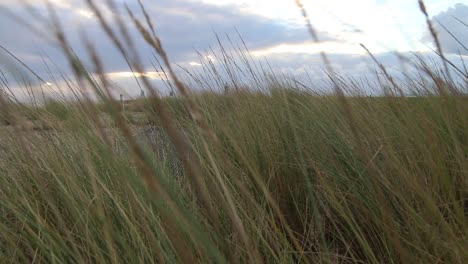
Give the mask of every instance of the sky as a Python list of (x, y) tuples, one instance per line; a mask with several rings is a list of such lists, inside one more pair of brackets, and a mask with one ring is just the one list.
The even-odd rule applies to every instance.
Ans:
[[(428, 32), (424, 16), (420, 12), (417, 0), (304, 0), (303, 4), (320, 39), (320, 43), (313, 43), (305, 27), (303, 18), (293, 0), (142, 0), (156, 26), (157, 33), (160, 37), (173, 65), (178, 65), (190, 71), (200, 71), (200, 57), (196, 51), (207, 52), (218, 47), (215, 32), (220, 37), (226, 49), (233, 49), (227, 37), (240, 46), (239, 34), (246, 44), (255, 60), (263, 61), (265, 57), (275, 71), (294, 76), (309, 75), (316, 81), (324, 77), (319, 53), (323, 51), (327, 53), (336, 71), (346, 76), (361, 76), (372, 67), (368, 57), (359, 44), (365, 44), (377, 58), (392, 71), (397, 72), (401, 66), (392, 53), (409, 54), (416, 52), (429, 55), (434, 47), (433, 41)], [(41, 22), (49, 15), (43, 1), (29, 0), (0, 0), (0, 45), (12, 53), (52, 86), (61, 82), (59, 73), (69, 74), (67, 63), (53, 38), (50, 24)], [(108, 77), (131, 97), (141, 93), (125, 62), (99, 27), (96, 19), (83, 0), (49, 0), (56, 12), (76, 53), (83, 58), (89, 57), (82, 41), (83, 34), (92, 41), (103, 60)], [(468, 24), (468, 0), (425, 0), (427, 9), (436, 26), (445, 52), (450, 59), (458, 60), (465, 59), (468, 53), (451, 35), (456, 36), (461, 43), (468, 43), (468, 27), (462, 23)], [(137, 47), (145, 60), (146, 76), (157, 82), (164, 79), (153, 66), (152, 51), (136, 33), (132, 31)], [(24, 81), (24, 77), (15, 75), (15, 71), (25, 70), (23, 66), (17, 65), (7, 53), (0, 49), (0, 70)], [(115, 0), (120, 6), (125, 2), (139, 18), (143, 18), (136, 0)], [(112, 13), (103, 0), (95, 1), (104, 12), (107, 18), (112, 18)], [(439, 23), (449, 29), (451, 34), (442, 29)], [(29, 82), (34, 84), (37, 80), (31, 76)], [(214, 63), (220, 63), (213, 57), (208, 57)], [(162, 90), (168, 89), (158, 83)], [(23, 3), (29, 3), (27, 8)]]

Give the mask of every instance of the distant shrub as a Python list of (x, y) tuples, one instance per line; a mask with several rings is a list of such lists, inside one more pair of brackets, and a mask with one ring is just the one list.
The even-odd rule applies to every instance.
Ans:
[(71, 111), (72, 110), (63, 103), (55, 100), (50, 100), (44, 105), (44, 110), (48, 113), (60, 120), (66, 120), (70, 117)]

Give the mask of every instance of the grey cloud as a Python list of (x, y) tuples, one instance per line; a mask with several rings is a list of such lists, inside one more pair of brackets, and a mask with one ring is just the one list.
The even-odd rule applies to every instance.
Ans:
[[(280, 71), (286, 73), (295, 78), (304, 80), (304, 82), (314, 88), (321, 87), (327, 78), (324, 64), (319, 54), (296, 54), (282, 55), (269, 55), (268, 62)], [(427, 63), (435, 69), (442, 69), (442, 63), (439, 57), (434, 53), (416, 53), (410, 52), (400, 53), (399, 56), (406, 58), (402, 60), (392, 52), (374, 54), (375, 58), (384, 65), (387, 71), (396, 80), (400, 82), (406, 82), (405, 74), (412, 76), (417, 76), (418, 71), (422, 71), (415, 66), (418, 64), (418, 58), (422, 58)], [(368, 55), (356, 55), (332, 53), (327, 53), (328, 57), (336, 74), (343, 77), (367, 81), (376, 82), (376, 72), (381, 74), (380, 69)], [(446, 57), (459, 69), (463, 69), (463, 63), (457, 55), (449, 53)], [(459, 82), (463, 82), (463, 77), (452, 68), (450, 68), (455, 81)], [(380, 89), (377, 84), (373, 89)], [(428, 77), (424, 74), (421, 75)]]
[[(240, 12), (235, 6), (222, 7), (182, 0), (143, 1), (144, 2), (157, 28), (157, 32), (173, 62), (179, 62), (197, 59), (193, 49), (204, 50), (211, 46), (217, 46), (214, 31), (222, 35), (227, 34), (235, 38), (237, 29), (249, 47), (253, 49), (270, 46), (284, 42), (301, 42), (309, 39), (306, 29), (300, 28), (295, 28), (261, 17)], [(85, 7), (83, 1), (72, 0), (73, 8), (67, 8), (59, 7), (57, 12), (63, 27), (76, 53), (86, 61), (87, 53), (83, 46), (80, 31), (85, 31), (88, 38), (92, 40), (106, 65), (106, 71), (128, 71), (125, 62), (107, 38), (94, 19), (82, 19), (75, 9)], [(0, 43), (17, 54), (27, 54), (24, 62), (39, 72), (45, 67), (39, 62), (29, 60), (28, 57), (46, 54), (50, 59), (61, 67), (66, 66), (66, 62), (58, 49), (52, 48), (49, 42), (30, 33), (27, 28), (21, 26), (7, 17), (2, 15), (0, 19)], [(136, 45), (144, 56), (145, 63), (151, 59), (151, 51), (136, 31), (133, 26), (129, 24)], [(143, 18), (136, 0), (128, 3), (130, 8), (134, 11), (139, 18)], [(14, 8), (17, 14), (24, 17), (28, 16), (25, 11)], [(44, 7), (39, 7), (39, 12), (45, 13)], [(324, 39), (330, 39), (326, 34), (322, 34)], [(42, 28), (47, 32), (52, 29)], [(148, 62), (146, 67), (151, 67)], [(34, 23), (31, 19), (29, 22)]]
[[(468, 27), (459, 21), (456, 20), (458, 19), (468, 25), (468, 6), (464, 4), (458, 3), (453, 7), (445, 11), (440, 13), (433, 17), (434, 24), (436, 29), (444, 51), (448, 53), (460, 54), (468, 55), (468, 51), (462, 47), (458, 41), (464, 44), (466, 48), (468, 41)], [(432, 42), (433, 40), (428, 31), (426, 33), (423, 40), (427, 42)], [(459, 40), (457, 41), (454, 37), (450, 35), (452, 34)], [(444, 27), (448, 29), (451, 32), (449, 33)]]

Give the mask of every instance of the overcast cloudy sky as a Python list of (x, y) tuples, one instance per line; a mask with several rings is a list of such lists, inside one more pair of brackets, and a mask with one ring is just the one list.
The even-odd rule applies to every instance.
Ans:
[[(293, 0), (142, 0), (156, 24), (158, 33), (173, 63), (195, 70), (200, 66), (195, 50), (203, 51), (218, 46), (213, 31), (223, 36), (227, 34), (237, 41), (236, 28), (254, 56), (259, 59), (266, 57), (274, 69), (298, 76), (306, 71), (320, 78), (322, 65), (318, 55), (322, 50), (328, 53), (335, 68), (343, 74), (358, 76), (369, 67), (369, 60), (358, 43), (364, 44), (391, 69), (398, 69), (399, 64), (391, 54), (395, 51), (405, 54), (413, 52), (429, 53), (433, 47), (432, 40), (428, 35), (424, 18), (419, 10), (417, 0), (303, 0), (305, 7), (323, 43), (313, 44), (304, 27), (303, 19)], [(51, 77), (43, 60), (56, 63), (55, 68), (67, 73), (66, 64), (59, 50), (55, 48), (47, 26), (40, 23), (40, 19), (33, 17), (21, 3), (27, 1), (39, 16), (48, 16), (42, 1), (0, 0), (0, 44), (13, 53), (46, 80), (50, 81)], [(78, 55), (87, 56), (80, 39), (83, 31), (93, 41), (106, 64), (106, 70), (111, 78), (125, 87), (128, 93), (135, 95), (139, 93), (124, 60), (120, 57), (99, 28), (95, 18), (83, 0), (49, 0), (56, 9), (62, 24)], [(449, 29), (462, 43), (468, 43), (468, 27), (455, 19), (457, 18), (468, 25), (468, 0), (425, 0), (430, 15)], [(444, 50), (450, 58), (459, 59), (459, 52), (466, 59), (468, 52), (446, 32), (438, 26)], [(11, 61), (4, 51), (0, 50), (0, 68), (5, 72), (11, 69)], [(148, 71), (155, 71), (150, 65), (151, 52), (140, 38), (136, 38), (142, 54), (148, 57)], [(126, 3), (139, 15), (137, 0), (116, 0), (119, 4)], [(22, 19), (28, 26), (21, 25), (10, 13)], [(104, 0), (98, 0), (105, 13)]]

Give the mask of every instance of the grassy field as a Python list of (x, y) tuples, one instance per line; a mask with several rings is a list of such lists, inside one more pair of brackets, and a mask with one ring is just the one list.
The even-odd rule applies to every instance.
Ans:
[[(372, 88), (385, 96), (366, 96), (366, 88), (346, 79), (331, 75), (331, 95), (295, 87), (294, 83), (278, 75), (276, 79), (262, 72), (255, 73), (265, 88), (232, 86), (225, 94), (212, 91), (192, 93), (172, 69), (157, 36), (150, 33), (151, 23), (144, 24), (135, 19), (135, 25), (160, 57), (179, 96), (167, 98), (159, 97), (144, 75), (140, 78), (149, 96), (126, 103), (125, 107), (111, 96), (112, 85), (106, 79), (99, 57), (89, 44), (97, 78), (92, 78), (72, 52), (57, 26), (57, 36), (74, 72), (78, 85), (86, 83), (92, 87), (100, 102), (79, 98), (73, 103), (50, 102), (37, 108), (0, 97), (0, 111), (0, 263), (335, 263), (468, 263), (468, 108), (467, 87), (453, 81), (439, 69), (431, 68), (419, 61), (420, 79), (414, 77), (402, 87), (389, 76)], [(117, 38), (115, 44), (129, 59), (135, 71), (140, 72), (140, 64), (126, 40)], [(403, 90), (412, 97), (398, 95)], [(112, 38), (113, 30), (105, 31)]]
[[(37, 112), (33, 127), (3, 126), (0, 188), (2, 261), (77, 262), (244, 262), (289, 263), (314, 261), (335, 262), (435, 262), (462, 263), (467, 260), (467, 206), (468, 101), (464, 97), (376, 98), (348, 98), (345, 108), (337, 96), (319, 97), (279, 88), (268, 95), (246, 92), (229, 95), (204, 95), (195, 98), (209, 127), (204, 131), (185, 114), (181, 99), (168, 99), (163, 101), (172, 114), (177, 127), (190, 141), (173, 141), (181, 145), (166, 151), (184, 151), (179, 157), (184, 160), (185, 174), (176, 178), (172, 164), (176, 158), (163, 159), (155, 152), (161, 145), (140, 144), (134, 139), (124, 137), (118, 125), (96, 120), (82, 108), (69, 107), (67, 116), (55, 115), (53, 110)], [(120, 125), (136, 132), (142, 126), (162, 127), (150, 100), (139, 102), (145, 122), (136, 125), (127, 120)]]

